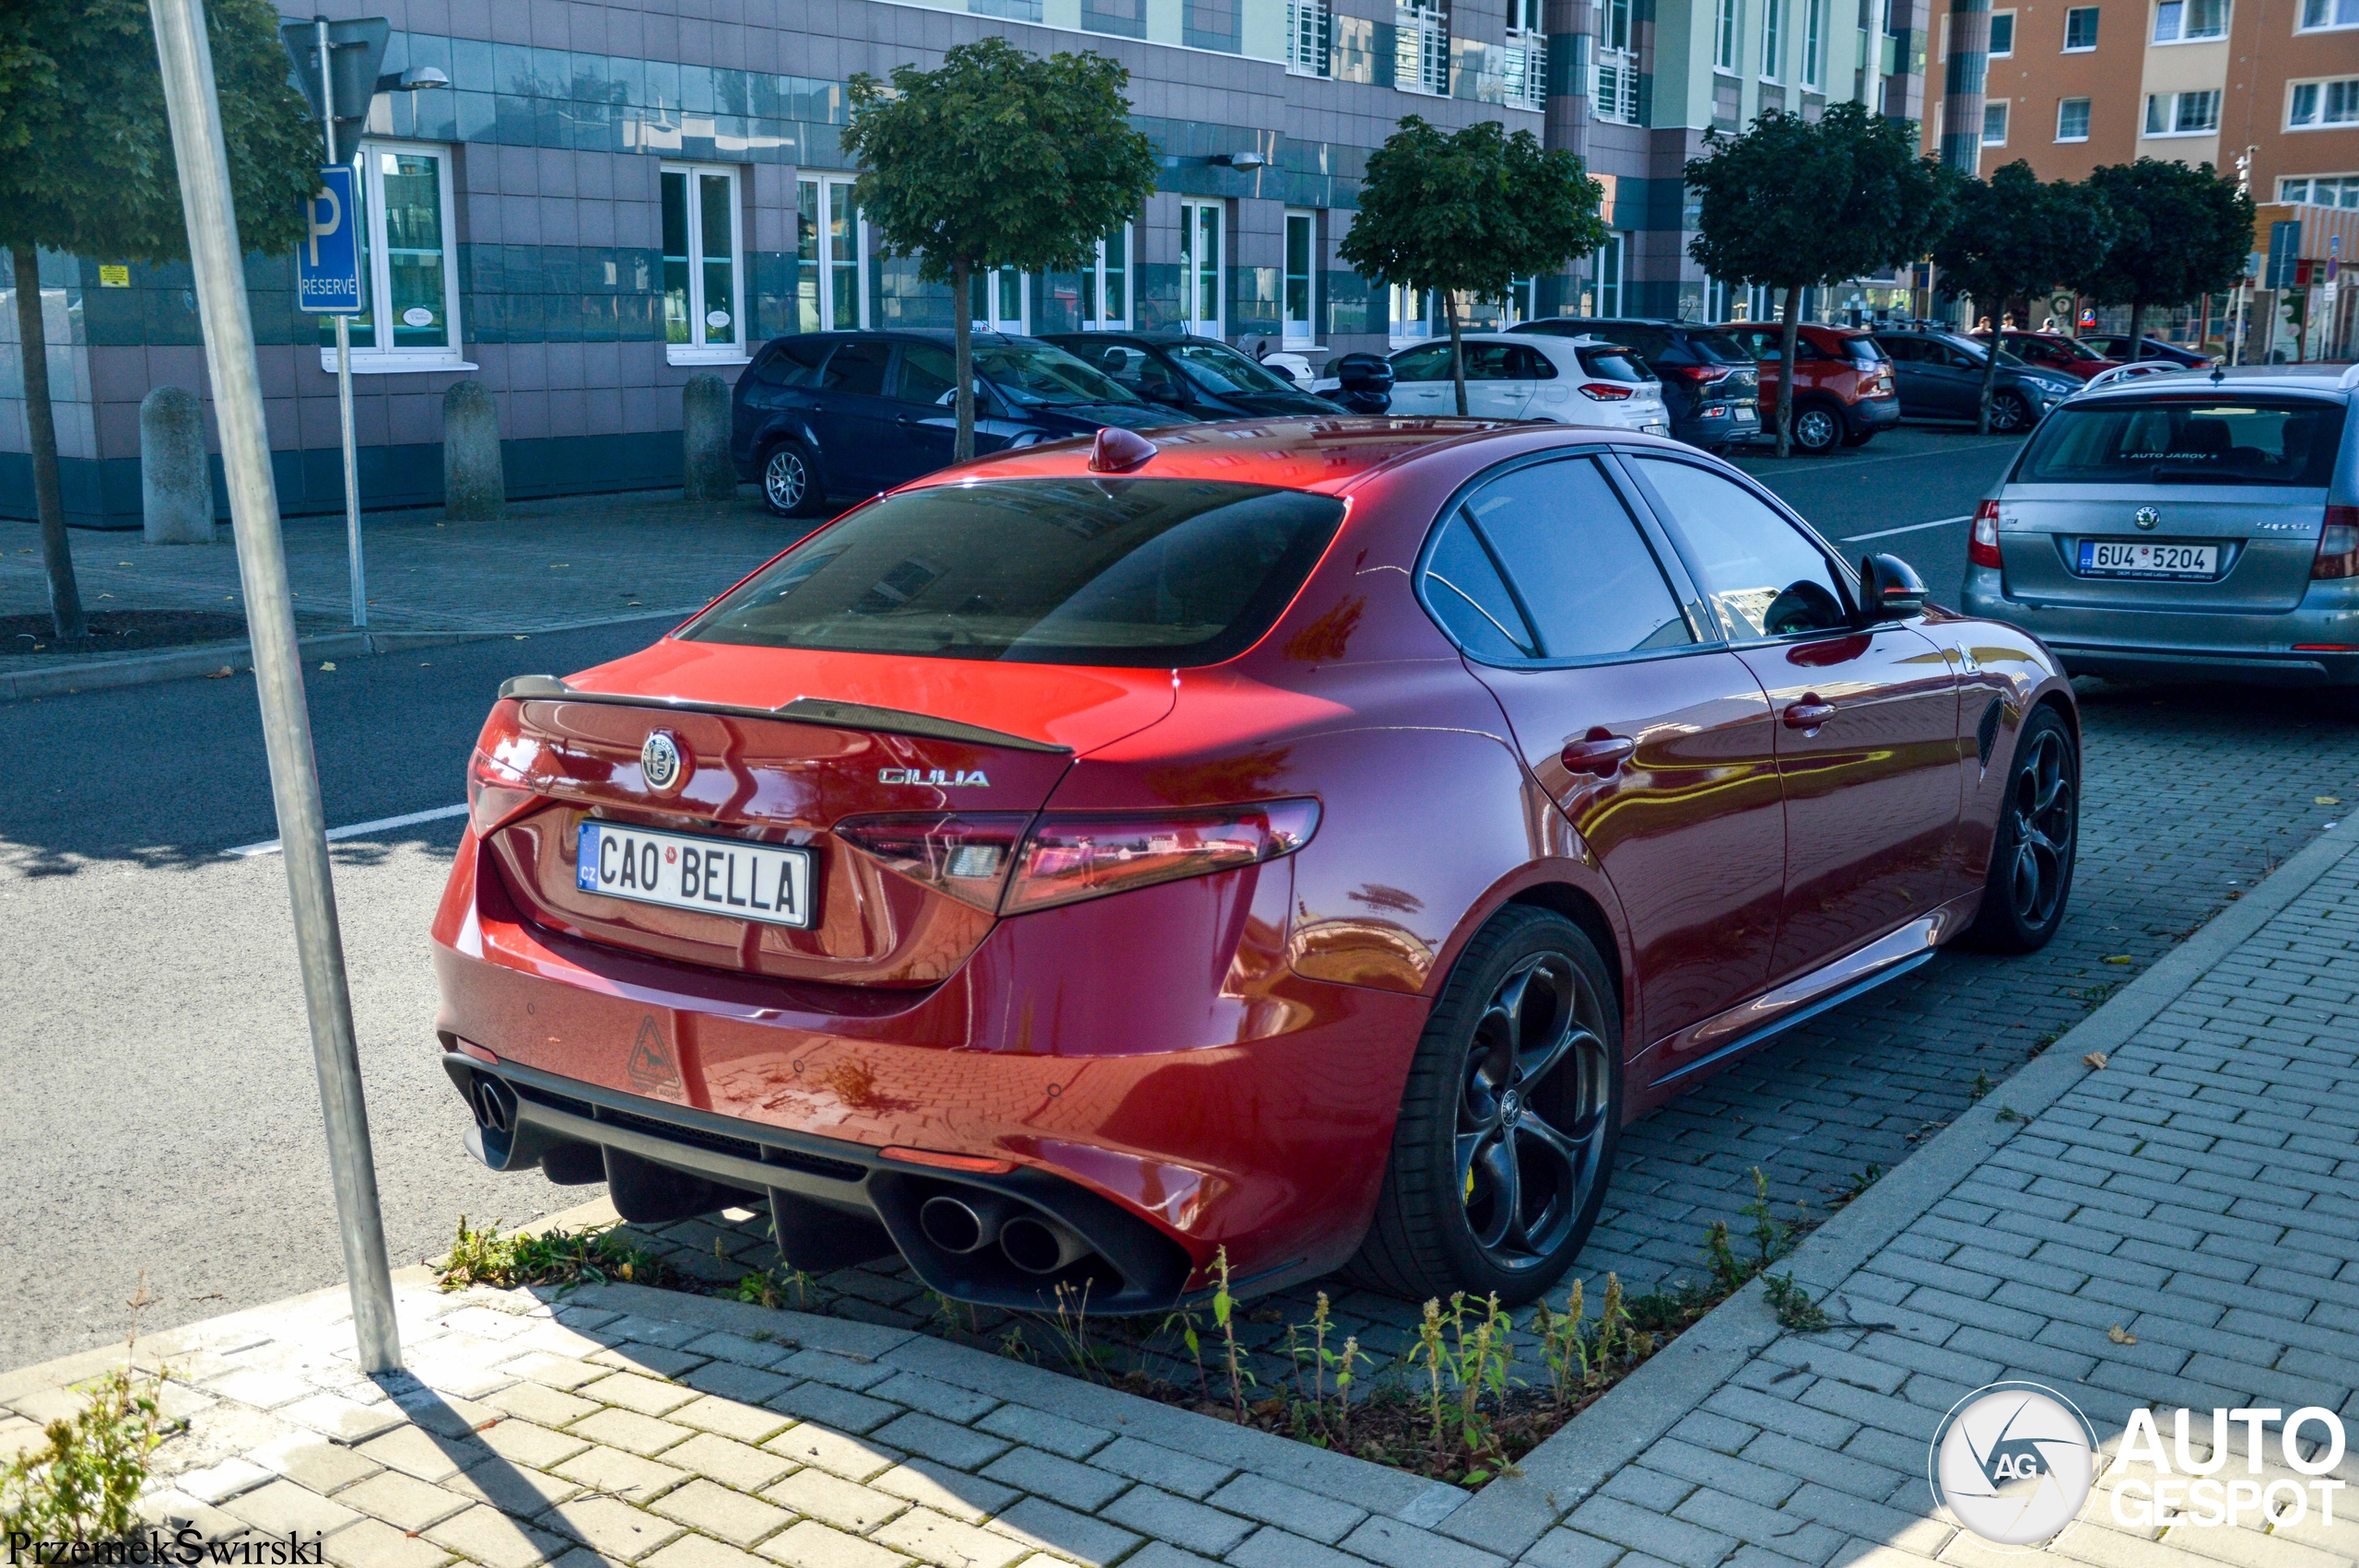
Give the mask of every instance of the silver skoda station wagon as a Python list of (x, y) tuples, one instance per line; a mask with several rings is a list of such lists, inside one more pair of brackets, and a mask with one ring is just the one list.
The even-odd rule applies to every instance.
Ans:
[(2341, 377), (2156, 375), (2076, 395), (2047, 415), (1975, 519), (1963, 600), (1966, 614), (2009, 621), (2037, 634), (2074, 673), (2300, 685), (2359, 685), (2359, 470), (2350, 404), (2359, 387), (2359, 369)]

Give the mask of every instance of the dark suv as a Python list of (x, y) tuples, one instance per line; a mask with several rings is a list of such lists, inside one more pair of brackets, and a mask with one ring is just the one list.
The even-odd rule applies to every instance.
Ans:
[(1556, 317), (1525, 322), (1509, 329), (1516, 333), (1564, 336), (1593, 335), (1634, 348), (1661, 382), (1673, 438), (1715, 451), (1755, 440), (1761, 433), (1756, 362), (1747, 351), (1718, 329), (1696, 322), (1657, 319)]
[[(949, 331), (806, 333), (766, 344), (737, 380), (733, 396), (732, 455), (740, 476), (759, 481), (769, 509), (781, 516), (816, 516), (828, 498), (872, 495), (950, 463), (956, 444), (955, 368)], [(1097, 431), (1109, 425), (1144, 429), (1190, 422), (1189, 415), (1151, 404), (1061, 348), (1035, 339), (980, 332), (973, 336), (977, 454)]]

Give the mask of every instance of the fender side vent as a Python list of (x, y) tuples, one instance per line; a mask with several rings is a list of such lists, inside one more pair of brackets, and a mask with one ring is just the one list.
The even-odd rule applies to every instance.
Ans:
[(2000, 727), (2002, 705), (2000, 697), (1992, 696), (1989, 701), (1979, 721), (1977, 732), (1978, 751), (1979, 765), (1986, 768), (1994, 749)]

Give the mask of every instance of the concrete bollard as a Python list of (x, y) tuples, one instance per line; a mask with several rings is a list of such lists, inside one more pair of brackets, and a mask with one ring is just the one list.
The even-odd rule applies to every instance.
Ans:
[(732, 417), (730, 389), (719, 377), (708, 372), (692, 376), (683, 387), (684, 415), (683, 435), (684, 499), (690, 504), (720, 507), (734, 502), (738, 483), (729, 449)]
[(443, 396), (443, 446), (446, 519), (456, 521), (496, 521), (505, 516), (504, 474), (496, 405), (491, 394), (477, 381), (467, 380), (453, 383)]
[(212, 544), (216, 539), (213, 497), (200, 402), (193, 392), (174, 385), (154, 388), (141, 402), (139, 419), (144, 536), (149, 544)]

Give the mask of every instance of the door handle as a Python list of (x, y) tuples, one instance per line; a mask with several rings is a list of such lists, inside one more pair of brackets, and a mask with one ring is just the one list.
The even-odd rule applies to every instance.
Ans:
[(1815, 692), (1809, 692), (1784, 710), (1783, 720), (1787, 727), (1801, 730), (1814, 730), (1833, 718), (1837, 711), (1836, 705), (1823, 700)]
[(1579, 740), (1567, 742), (1560, 753), (1560, 762), (1569, 772), (1608, 778), (1618, 772), (1623, 763), (1634, 754), (1637, 744), (1631, 738), (1612, 734), (1600, 727)]
[(897, 416), (896, 424), (904, 427), (910, 427), (921, 422), (916, 418), (906, 415)]

